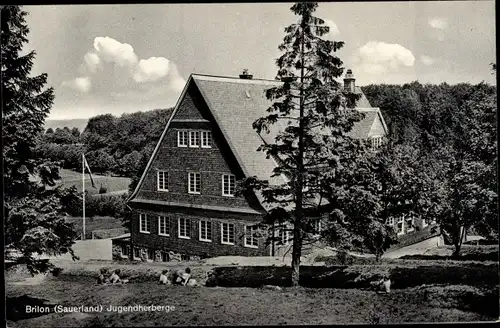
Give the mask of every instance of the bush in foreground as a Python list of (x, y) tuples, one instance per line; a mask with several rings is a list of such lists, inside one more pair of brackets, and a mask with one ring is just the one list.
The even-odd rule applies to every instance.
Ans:
[[(498, 264), (482, 265), (477, 264), (470, 266), (451, 265), (447, 266), (399, 266), (395, 265), (361, 266), (357, 265), (351, 266), (334, 266), (330, 267), (308, 266), (301, 267), (300, 285), (304, 287), (321, 288), (369, 288), (371, 281), (379, 279), (385, 274), (390, 274), (393, 288), (405, 288), (423, 285), (436, 284), (459, 284), (477, 286), (495, 287), (498, 283)], [(259, 287), (264, 285), (291, 286), (290, 267), (264, 267), (218, 267), (213, 269), (206, 283), (210, 287), (218, 286), (225, 287)]]

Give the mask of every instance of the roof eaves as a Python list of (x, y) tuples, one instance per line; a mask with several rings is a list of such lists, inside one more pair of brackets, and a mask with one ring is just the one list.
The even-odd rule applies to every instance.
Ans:
[(167, 201), (162, 201), (146, 199), (136, 199), (131, 201), (132, 203), (145, 204), (161, 205), (166, 206), (178, 207), (199, 209), (226, 212), (250, 214), (262, 215), (264, 213), (253, 209), (218, 206), (199, 204), (182, 203)]

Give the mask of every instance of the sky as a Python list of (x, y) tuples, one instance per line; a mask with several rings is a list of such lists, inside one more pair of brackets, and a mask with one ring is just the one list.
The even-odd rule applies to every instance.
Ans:
[[(299, 19), (290, 11), (291, 3), (207, 3), (200, 4), (61, 5), (24, 6), (30, 31), (24, 52), (35, 50), (37, 54), (32, 74), (48, 73), (48, 85), (55, 88), (55, 100), (49, 119), (65, 119), (88, 118), (101, 114), (110, 113), (114, 115), (174, 106), (190, 73), (237, 77), (246, 67), (255, 78), (274, 79), (277, 71), (275, 61), (281, 54), (278, 47), (284, 36), (284, 28)], [(484, 81), (496, 85), (496, 79), (490, 68), (490, 63), (496, 61), (495, 12), (495, 1), (446, 1), (394, 2), (320, 2), (315, 15), (325, 20), (330, 29), (325, 38), (346, 43), (336, 54), (343, 62), (343, 67), (352, 69), (358, 86), (372, 84), (401, 84), (414, 81), (425, 83), (477, 83)]]

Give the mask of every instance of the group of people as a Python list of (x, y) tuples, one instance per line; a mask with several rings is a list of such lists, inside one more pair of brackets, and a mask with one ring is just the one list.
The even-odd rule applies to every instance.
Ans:
[(189, 267), (183, 270), (181, 269), (169, 272), (169, 270), (163, 270), (160, 275), (159, 284), (189, 286), (198, 286), (197, 281), (191, 277), (191, 270)]
[(120, 276), (120, 269), (115, 269), (109, 277), (106, 277), (107, 273), (108, 275), (108, 270), (105, 268), (101, 268), (100, 271), (97, 281), (98, 284), (111, 284), (128, 283), (130, 279), (122, 279)]
[[(191, 270), (189, 267), (184, 269), (172, 270), (169, 274), (169, 270), (163, 270), (160, 276), (159, 283), (169, 285), (194, 286), (198, 286), (197, 281), (191, 277)], [(131, 279), (123, 279), (120, 275), (120, 269), (114, 270), (111, 275), (107, 277), (108, 273), (108, 269), (104, 268), (101, 268), (97, 281), (98, 284), (120, 284), (128, 283)]]

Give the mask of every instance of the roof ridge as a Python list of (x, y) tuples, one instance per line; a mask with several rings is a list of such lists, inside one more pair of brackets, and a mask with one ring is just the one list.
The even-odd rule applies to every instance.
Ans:
[(260, 81), (277, 82), (277, 83), (282, 81), (277, 80), (267, 79), (258, 78), (246, 79), (242, 79), (237, 76), (227, 76), (217, 75), (205, 74), (197, 73), (193, 73), (190, 75), (195, 76), (212, 77), (217, 78), (221, 78), (237, 80), (250, 81)]

